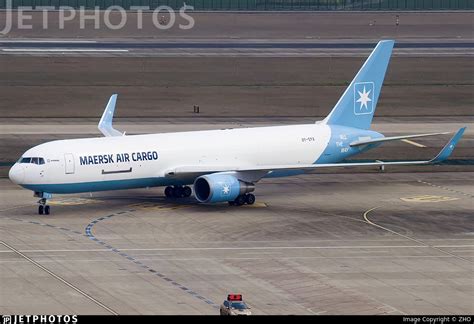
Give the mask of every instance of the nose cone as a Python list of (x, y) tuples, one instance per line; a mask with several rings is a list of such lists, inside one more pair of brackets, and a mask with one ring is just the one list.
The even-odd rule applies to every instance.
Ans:
[(20, 184), (24, 181), (25, 175), (25, 171), (23, 167), (23, 166), (16, 164), (10, 169), (9, 173), (9, 177), (12, 182), (16, 184)]

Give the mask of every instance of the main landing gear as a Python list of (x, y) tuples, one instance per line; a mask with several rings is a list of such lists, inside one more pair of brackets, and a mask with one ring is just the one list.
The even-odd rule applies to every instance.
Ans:
[(255, 195), (248, 193), (250, 194), (240, 195), (233, 201), (228, 201), (229, 205), (234, 206), (241, 206), (245, 204), (251, 205), (255, 203), (256, 197), (255, 199)]
[(169, 186), (165, 188), (165, 196), (168, 198), (179, 198), (190, 197), (192, 193), (192, 189), (188, 186)]
[(49, 215), (50, 213), (50, 207), (51, 206), (47, 205), (47, 199), (45, 198), (43, 198), (38, 201), (39, 204), (38, 209), (38, 214), (41, 215), (46, 214), (44, 215)]

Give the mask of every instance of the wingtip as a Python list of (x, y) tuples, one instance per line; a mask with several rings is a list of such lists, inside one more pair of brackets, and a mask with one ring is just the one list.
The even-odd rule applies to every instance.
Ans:
[(464, 126), (457, 131), (450, 140), (443, 148), (440, 152), (435, 158), (430, 161), (433, 163), (438, 163), (442, 162), (448, 158), (452, 153), (465, 132), (466, 126)]
[(395, 40), (387, 39), (389, 40), (383, 40), (379, 41), (379, 44), (386, 44), (394, 46), (393, 45), (395, 44)]
[(124, 135), (120, 132), (114, 129), (112, 125), (115, 109), (118, 94), (112, 94), (105, 108), (102, 116), (100, 120), (98, 125), (98, 129), (105, 135), (103, 136), (120, 136)]
[(458, 145), (457, 144), (463, 135), (467, 127), (465, 126), (461, 128), (460, 128), (452, 138), (451, 141), (454, 145)]
[[(116, 101), (116, 100), (118, 96), (118, 94), (112, 94), (110, 98), (109, 99), (109, 103), (111, 103), (115, 101)], [(110, 107), (109, 106), (108, 104), (106, 108)]]
[(465, 127), (462, 127), (457, 131), (453, 137), (452, 137), (450, 142), (454, 142), (455, 146), (457, 143), (463, 135), (467, 127), (468, 126), (463, 126)]

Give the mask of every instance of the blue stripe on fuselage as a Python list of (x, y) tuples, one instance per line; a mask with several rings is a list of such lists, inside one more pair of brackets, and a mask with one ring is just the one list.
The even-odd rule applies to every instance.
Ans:
[(161, 177), (155, 178), (143, 178), (137, 179), (115, 180), (88, 182), (75, 183), (53, 184), (22, 184), (23, 187), (37, 192), (60, 193), (74, 193), (89, 192), (113, 190), (131, 189), (136, 188), (153, 187), (185, 184), (173, 179), (169, 179)]

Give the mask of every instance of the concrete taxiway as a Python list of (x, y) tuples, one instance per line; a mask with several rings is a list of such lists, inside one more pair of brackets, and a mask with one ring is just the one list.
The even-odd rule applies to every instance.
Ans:
[(13, 185), (6, 179), (1, 179), (0, 238), (1, 313), (164, 314), (218, 314), (218, 306), (229, 292), (241, 292), (255, 314), (468, 314), (474, 311), (473, 296), (474, 229), (472, 214), (474, 191), (472, 172), (384, 174), (318, 175), (261, 181), (257, 189), (258, 203), (253, 207), (231, 208), (227, 205), (205, 206), (188, 199), (181, 202), (163, 199), (159, 189), (61, 196), (51, 201), (53, 215), (38, 216), (30, 192)]

